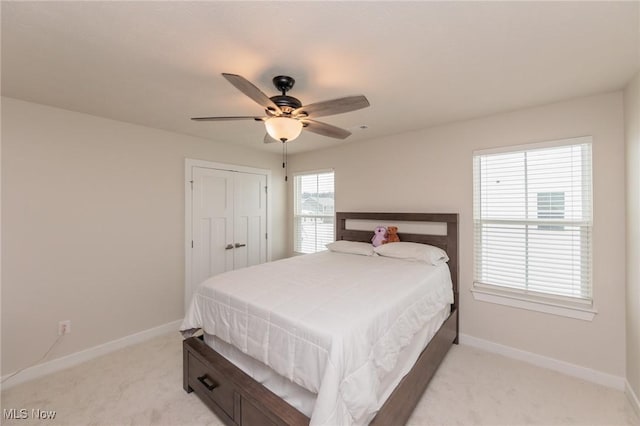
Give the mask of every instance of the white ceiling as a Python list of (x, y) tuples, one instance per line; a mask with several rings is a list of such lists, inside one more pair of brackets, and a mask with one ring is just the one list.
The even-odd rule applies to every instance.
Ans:
[(2, 95), (157, 128), (278, 152), (279, 144), (263, 145), (264, 125), (251, 121), (205, 123), (188, 120), (194, 116), (263, 115), (262, 109), (223, 78), (221, 72), (241, 74), (270, 96), (277, 94), (270, 78), (283, 73), (297, 79), (291, 94), (306, 104), (354, 94), (366, 94), (372, 107), (319, 120), (354, 132), (345, 142), (306, 132), (289, 146), (290, 154), (360, 140), (391, 135), (444, 123), (591, 94), (621, 89), (640, 68), (639, 2), (345, 2), (2, 2)]

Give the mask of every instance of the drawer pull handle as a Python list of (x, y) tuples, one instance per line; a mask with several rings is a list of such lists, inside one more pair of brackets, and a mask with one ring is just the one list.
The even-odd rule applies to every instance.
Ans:
[(235, 248), (245, 247), (247, 245), (245, 244), (235, 243)]
[(211, 391), (216, 388), (218, 384), (214, 382), (205, 374), (206, 375), (201, 376), (197, 378), (209, 391)]

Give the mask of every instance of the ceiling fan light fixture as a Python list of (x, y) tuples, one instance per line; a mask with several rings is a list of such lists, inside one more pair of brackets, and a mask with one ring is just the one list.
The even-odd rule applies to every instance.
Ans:
[(291, 141), (297, 138), (301, 133), (303, 126), (301, 121), (292, 118), (279, 116), (280, 117), (271, 117), (265, 121), (265, 126), (268, 134), (274, 139), (285, 142), (286, 141)]

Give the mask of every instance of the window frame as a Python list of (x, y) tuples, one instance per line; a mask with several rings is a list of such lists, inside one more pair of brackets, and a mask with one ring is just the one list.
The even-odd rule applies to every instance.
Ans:
[[(590, 135), (581, 137), (536, 143), (473, 151), (473, 227), (474, 237), (473, 248), (474, 258), (473, 283), (471, 291), (475, 300), (493, 303), (573, 318), (589, 321), (593, 320), (598, 311), (594, 308), (593, 295), (592, 250), (593, 244), (593, 139)], [(588, 262), (589, 274), (586, 288), (589, 292), (588, 297), (574, 297), (543, 293), (529, 290), (525, 288), (521, 289), (481, 282), (478, 271), (479, 242), (477, 238), (480, 231), (478, 227), (490, 221), (480, 217), (479, 205), (480, 176), (477, 167), (481, 157), (486, 155), (515, 153), (583, 144), (589, 145), (589, 161), (582, 160), (582, 166), (588, 166), (588, 185), (583, 185), (583, 195), (588, 193), (590, 205), (590, 216), (579, 221), (573, 221), (558, 220), (557, 226), (566, 223), (570, 225), (580, 222), (580, 226), (587, 227), (590, 235), (588, 255), (580, 260)], [(512, 220), (514, 224), (536, 223), (536, 219), (526, 218), (521, 220)], [(540, 223), (543, 227), (550, 224)]]
[[(293, 174), (293, 226), (292, 239), (293, 247), (292, 252), (297, 255), (309, 254), (304, 252), (298, 251), (296, 249), (298, 245), (298, 236), (297, 227), (299, 218), (308, 218), (316, 220), (322, 218), (332, 217), (333, 221), (332, 237), (331, 240), (335, 240), (335, 174), (335, 170), (331, 169), (321, 169), (317, 170), (297, 172)], [(298, 191), (298, 179), (302, 176), (315, 176), (329, 173), (333, 174), (333, 198), (334, 206), (332, 214), (300, 214), (298, 211), (298, 198), (300, 195)], [(315, 253), (326, 250), (326, 248), (318, 249), (317, 244), (317, 233), (316, 235), (316, 249)]]

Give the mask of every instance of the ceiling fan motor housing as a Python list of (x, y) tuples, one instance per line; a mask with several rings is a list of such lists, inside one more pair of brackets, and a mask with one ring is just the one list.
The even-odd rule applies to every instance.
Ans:
[(291, 96), (285, 95), (277, 95), (270, 98), (285, 114), (291, 113), (294, 110), (302, 106), (302, 103), (296, 98)]

